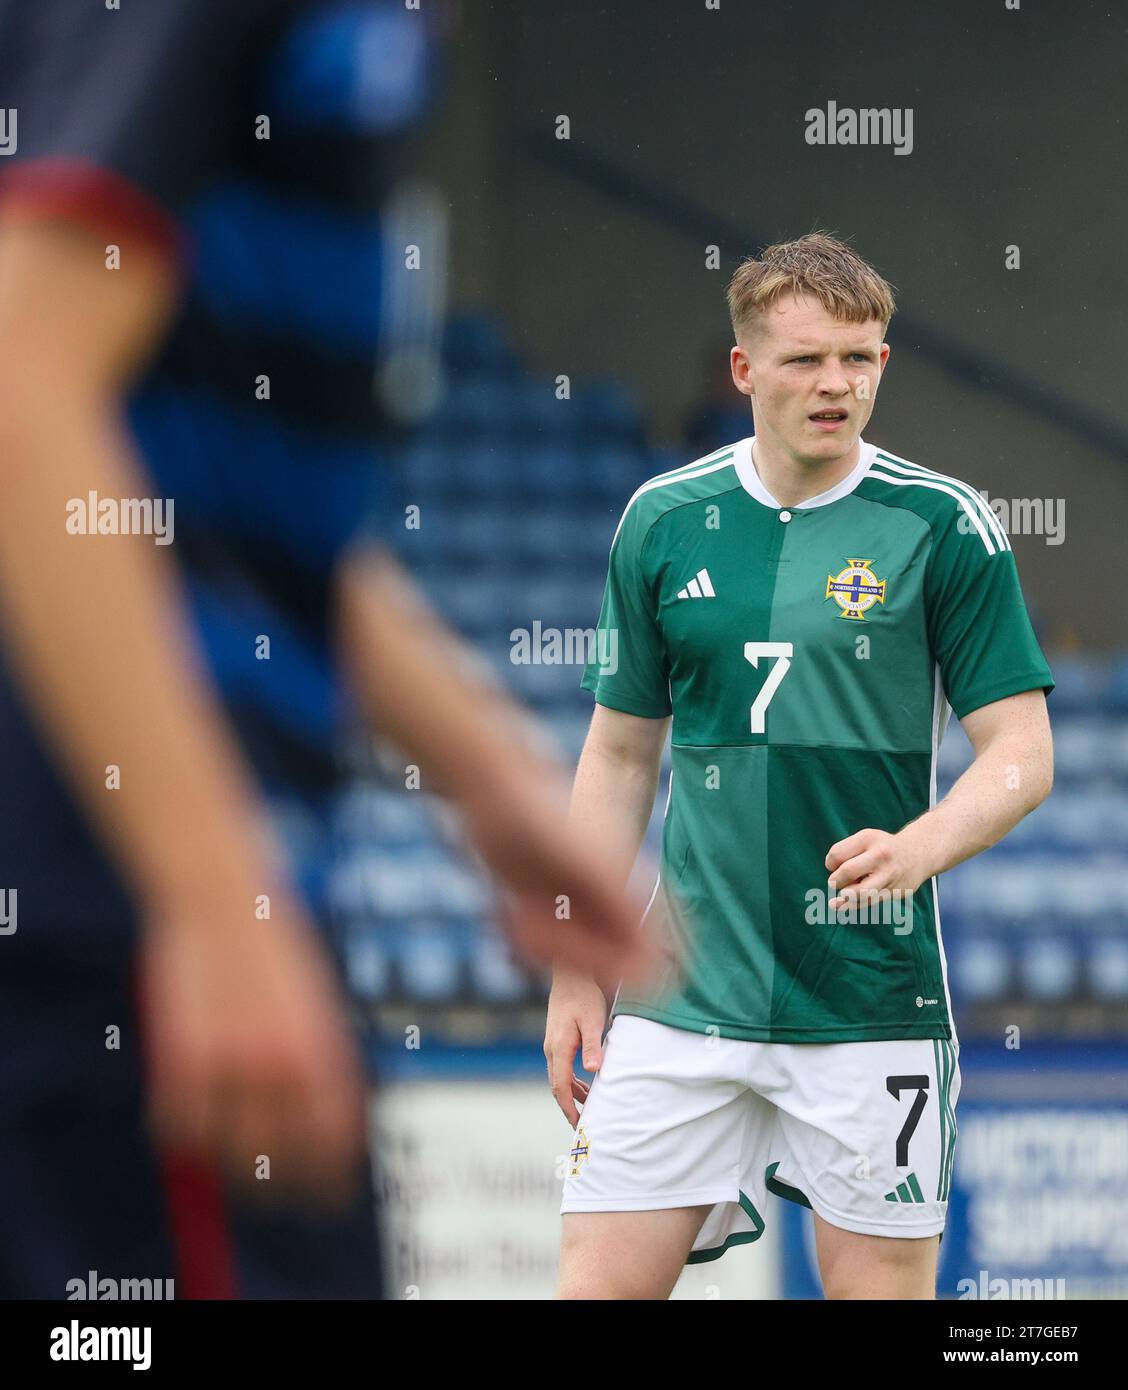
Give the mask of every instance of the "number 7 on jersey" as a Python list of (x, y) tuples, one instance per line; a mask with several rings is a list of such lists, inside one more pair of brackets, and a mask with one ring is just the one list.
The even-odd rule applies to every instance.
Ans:
[(767, 707), (790, 667), (794, 644), (779, 642), (749, 642), (744, 643), (744, 658), (758, 669), (760, 657), (777, 657), (776, 663), (769, 672), (751, 707), (751, 733), (764, 733)]

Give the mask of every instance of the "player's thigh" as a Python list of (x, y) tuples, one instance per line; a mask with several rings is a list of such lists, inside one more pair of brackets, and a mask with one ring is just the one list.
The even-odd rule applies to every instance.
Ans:
[(707, 1036), (632, 1016), (617, 1016), (608, 1032), (603, 1064), (584, 1103), (569, 1158), (561, 1209), (563, 1213), (624, 1212), (685, 1208), (738, 1199), (741, 1145), (747, 1123), (748, 1090), (740, 1071), (741, 1056), (730, 1049), (713, 1047)]
[(771, 1189), (811, 1207), (818, 1219), (820, 1266), (828, 1297), (933, 1297), (938, 1239), (945, 1223), (955, 1144), (955, 1105), (959, 1089), (959, 1070), (954, 1046), (945, 1040), (909, 1040), (764, 1047), (760, 1060), (762, 1086), (778, 1107), (779, 1121), (771, 1159)]
[(740, 1209), (743, 1160), (753, 1098), (744, 1079), (741, 1045), (715, 1046), (709, 1037), (626, 1014), (616, 1017), (608, 1034), (603, 1063), (585, 1103), (568, 1157), (561, 1208), (564, 1217), (561, 1292), (564, 1297), (664, 1297), (673, 1286), (708, 1213), (720, 1205)]
[(830, 1300), (928, 1300), (934, 1298), (940, 1235), (912, 1238), (867, 1235), (835, 1226), (816, 1214), (814, 1218), (818, 1264), (825, 1297)]
[(702, 1206), (645, 1211), (573, 1212), (563, 1215), (560, 1274), (557, 1296), (562, 1299), (600, 1299), (631, 1300), (668, 1298), (681, 1273), (697, 1235), (712, 1207)]

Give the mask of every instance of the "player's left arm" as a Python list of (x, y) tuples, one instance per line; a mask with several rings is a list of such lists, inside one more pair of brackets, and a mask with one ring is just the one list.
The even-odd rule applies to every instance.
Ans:
[(922, 593), (929, 645), (945, 696), (974, 747), (974, 762), (942, 801), (896, 832), (866, 828), (830, 847), (825, 861), (834, 887), (854, 897), (857, 891), (880, 889), (915, 890), (928, 879), (995, 844), (1048, 795), (1052, 782), (1052, 746), (1045, 697), (1055, 685), (1027, 613), (1011, 545), (998, 519), (969, 489), (960, 487), (930, 515), (931, 540)]
[(833, 888), (847, 893), (832, 900), (831, 906), (843, 907), (857, 894), (882, 889), (915, 891), (923, 882), (994, 845), (1049, 795), (1053, 779), (1052, 741), (1044, 691), (1040, 689), (1016, 694), (975, 709), (961, 721), (975, 752), (974, 760), (941, 802), (895, 834), (867, 827), (832, 846), (825, 860)]

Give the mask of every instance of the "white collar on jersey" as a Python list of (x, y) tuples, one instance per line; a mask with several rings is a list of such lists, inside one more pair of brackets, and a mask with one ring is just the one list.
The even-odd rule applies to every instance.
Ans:
[[(784, 510), (783, 505), (770, 494), (763, 483), (754, 465), (752, 451), (754, 437), (748, 437), (735, 444), (733, 461), (740, 483), (748, 494), (762, 504), (776, 510)], [(860, 454), (858, 463), (850, 473), (827, 491), (805, 500), (789, 510), (803, 510), (823, 506), (848, 495), (854, 491), (870, 467), (877, 452), (877, 447), (859, 439)]]

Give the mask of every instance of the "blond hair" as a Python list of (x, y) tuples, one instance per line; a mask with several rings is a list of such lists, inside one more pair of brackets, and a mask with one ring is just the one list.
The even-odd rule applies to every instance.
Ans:
[(787, 293), (813, 295), (836, 319), (857, 323), (879, 320), (884, 334), (895, 309), (893, 287), (847, 245), (825, 232), (814, 232), (796, 240), (776, 244), (765, 249), (759, 258), (748, 257), (738, 266), (729, 283), (726, 294), (734, 335), (739, 339), (742, 330), (750, 328), (761, 314)]

